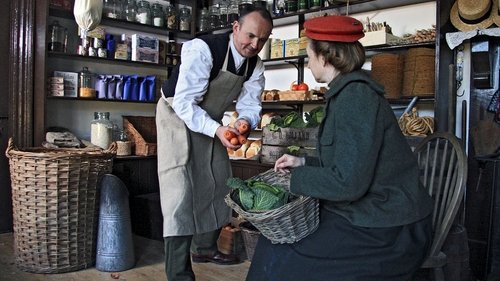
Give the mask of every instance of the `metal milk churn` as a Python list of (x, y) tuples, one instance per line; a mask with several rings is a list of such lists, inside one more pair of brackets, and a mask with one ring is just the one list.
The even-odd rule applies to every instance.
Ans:
[(129, 204), (129, 196), (128, 191), (124, 183), (117, 177), (111, 174), (105, 174), (100, 181), (100, 201), (96, 261), (96, 268), (101, 271), (111, 272), (112, 271), (123, 271), (132, 268), (135, 263), (135, 258), (131, 226), (131, 222)]

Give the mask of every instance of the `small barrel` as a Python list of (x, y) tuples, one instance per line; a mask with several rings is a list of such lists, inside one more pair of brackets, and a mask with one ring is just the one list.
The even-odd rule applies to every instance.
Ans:
[(135, 263), (135, 259), (132, 235), (129, 202), (129, 196), (127, 188), (119, 178), (110, 174), (105, 174), (100, 181), (100, 205), (97, 244), (96, 267), (98, 270), (107, 272), (116, 271), (123, 271), (132, 268)]

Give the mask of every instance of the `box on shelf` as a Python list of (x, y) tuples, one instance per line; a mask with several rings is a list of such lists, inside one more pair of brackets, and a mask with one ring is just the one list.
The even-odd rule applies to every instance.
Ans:
[(280, 39), (273, 38), (272, 37), (271, 42), (270, 59), (279, 58), (283, 58), (284, 52), (284, 41)]
[(292, 39), (287, 39), (285, 42), (285, 57), (289, 57), (298, 56), (299, 52), (299, 38), (296, 38)]
[(64, 96), (71, 97), (77, 97), (78, 95), (78, 73), (74, 72), (56, 71), (53, 72), (53, 77), (62, 77), (64, 82)]
[[(96, 38), (100, 39), (105, 40), (105, 38), (106, 32), (104, 27), (99, 25), (93, 29), (89, 31), (88, 30), (87, 36), (92, 38)], [(78, 35), (81, 36), (81, 29), (78, 29)]]
[(306, 55), (307, 55), (306, 49), (307, 47), (308, 42), (308, 38), (304, 36), (303, 36), (299, 38), (299, 47), (298, 54), (299, 56)]
[(143, 48), (152, 50), (157, 51), (159, 51), (159, 39), (156, 37), (146, 36), (138, 34), (133, 34), (131, 38), (131, 45), (132, 49), (139, 48)]
[(152, 155), (156, 155), (157, 151), (157, 136), (155, 118), (153, 115), (152, 117), (146, 116), (123, 116), (123, 128), (126, 133), (131, 139), (134, 143), (135, 150), (135, 155), (147, 156)]
[(148, 48), (132, 48), (132, 53), (131, 60), (133, 61), (137, 61), (154, 63), (158, 63), (159, 61), (159, 52)]
[(392, 34), (388, 33), (384, 30), (378, 30), (380, 31), (376, 31), (366, 32), (364, 37), (360, 39), (359, 40), (359, 41), (364, 47), (382, 45), (392, 45), (396, 44), (402, 39)]

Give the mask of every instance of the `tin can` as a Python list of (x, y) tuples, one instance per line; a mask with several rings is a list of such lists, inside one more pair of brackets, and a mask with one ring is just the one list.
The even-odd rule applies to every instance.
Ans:
[(79, 45), (78, 48), (78, 55), (85, 56), (89, 55), (88, 54), (88, 50), (85, 46)]
[(93, 57), (97, 56), (97, 49), (93, 47), (89, 47), (88, 50), (88, 54), (89, 56), (93, 56)]
[(104, 47), (104, 41), (101, 39), (97, 38), (93, 38), (93, 47), (97, 49), (100, 48)]

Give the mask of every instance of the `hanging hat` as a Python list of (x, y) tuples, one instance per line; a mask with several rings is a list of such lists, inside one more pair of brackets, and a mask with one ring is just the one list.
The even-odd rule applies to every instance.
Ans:
[(499, 0), (456, 0), (451, 9), (450, 14), (451, 23), (460, 31), (470, 31), (476, 29), (485, 29), (494, 24), (495, 17), (498, 17), (498, 4)]
[(496, 26), (500, 27), (500, 0), (493, 0), (493, 6), (495, 7), (496, 4), (496, 11), (494, 8), (492, 11), (493, 15), (494, 13), (493, 20)]
[(351, 17), (345, 16), (325, 16), (315, 18), (305, 21), (304, 26), (305, 30), (305, 34), (308, 38), (316, 40), (325, 41), (350, 42), (354, 42), (364, 37), (363, 26), (361, 22)]

